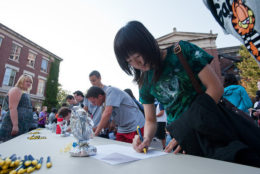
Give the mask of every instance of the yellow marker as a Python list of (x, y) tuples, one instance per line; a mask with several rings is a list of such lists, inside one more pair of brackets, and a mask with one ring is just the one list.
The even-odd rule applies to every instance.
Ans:
[(43, 160), (43, 157), (41, 157), (40, 160), (39, 159), (37, 166), (36, 164), (36, 169), (39, 170), (41, 168)]
[(12, 169), (3, 169), (2, 171), (1, 169), (1, 174), (5, 174), (9, 173)]
[(31, 166), (27, 168), (26, 172), (28, 173), (32, 173), (35, 169), (35, 168)]
[(17, 174), (21, 174), (25, 173), (25, 169), (22, 168), (18, 170)]
[(41, 164), (37, 164), (36, 167), (37, 171), (38, 170), (40, 169), (42, 165)]
[(15, 160), (14, 164), (15, 162), (15, 166), (19, 166), (20, 162), (20, 160), (16, 159), (18, 160)]
[(29, 166), (31, 165), (31, 159), (30, 161), (27, 155), (25, 155), (24, 158), (24, 166), (28, 167)]
[[(141, 133), (141, 130), (139, 126), (137, 126), (137, 132), (141, 141), (143, 142), (143, 137)], [(143, 148), (144, 153), (146, 154), (147, 150), (146, 148)]]
[(21, 163), (16, 169), (11, 171), (10, 174), (23, 174), (24, 172), (24, 168), (23, 170), (24, 166), (22, 162)]
[(10, 165), (8, 166), (11, 167), (15, 167), (15, 161), (12, 161)]
[(17, 173), (16, 170), (12, 170), (9, 174), (16, 174)]
[(35, 167), (36, 166), (38, 162), (37, 160), (33, 160), (32, 163)]
[(30, 160), (32, 165), (36, 166), (38, 163), (38, 161), (34, 159), (35, 158), (31, 155), (28, 155), (28, 160)]
[(46, 164), (47, 168), (48, 168), (52, 167), (52, 164), (50, 163), (48, 163)]
[(10, 165), (12, 161), (9, 157), (5, 159), (5, 165)]
[(5, 164), (6, 165), (2, 166), (3, 171), (4, 170), (9, 168), (9, 165)]
[(52, 166), (51, 160), (49, 155), (47, 158), (47, 160), (46, 164), (47, 168), (53, 167)]

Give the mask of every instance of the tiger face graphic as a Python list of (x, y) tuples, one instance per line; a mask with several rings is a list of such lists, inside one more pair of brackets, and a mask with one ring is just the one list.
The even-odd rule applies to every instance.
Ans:
[(258, 32), (254, 29), (255, 23), (255, 17), (253, 11), (240, 0), (234, 0), (232, 4), (232, 10), (233, 14), (232, 19), (232, 24), (237, 33), (241, 36), (247, 49), (255, 56), (256, 60), (260, 61), (260, 44), (259, 39), (260, 41), (260, 36)]
[(253, 30), (255, 22), (255, 18), (252, 10), (251, 10), (246, 6), (243, 4), (242, 0), (235, 0), (232, 5), (233, 16), (232, 17), (232, 22), (233, 26), (237, 32), (241, 35), (244, 35), (249, 33)]

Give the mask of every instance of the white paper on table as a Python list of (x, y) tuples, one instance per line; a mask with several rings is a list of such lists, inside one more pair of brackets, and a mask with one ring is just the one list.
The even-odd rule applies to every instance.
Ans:
[(142, 153), (139, 153), (134, 150), (132, 146), (127, 146), (115, 144), (111, 144), (107, 145), (102, 145), (96, 146), (97, 150), (97, 154), (95, 156), (91, 156), (94, 158), (108, 163), (114, 165), (123, 163), (130, 162), (143, 159), (159, 156), (167, 154), (167, 153), (153, 149), (149, 149), (147, 153), (146, 154)]

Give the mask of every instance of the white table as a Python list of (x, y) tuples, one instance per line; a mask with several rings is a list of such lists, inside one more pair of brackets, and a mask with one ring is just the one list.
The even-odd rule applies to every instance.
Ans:
[[(42, 168), (38, 171), (32, 172), (38, 174), (82, 174), (80, 173), (99, 174), (105, 173), (108, 174), (137, 174), (141, 173), (158, 174), (179, 173), (186, 174), (225, 174), (223, 173), (232, 174), (230, 173), (239, 174), (260, 174), (260, 168), (256, 168), (227, 162), (187, 155), (179, 155), (169, 154), (161, 156), (118, 165), (110, 165), (108, 164), (90, 157), (70, 157), (70, 153), (61, 152), (68, 144), (76, 141), (73, 136), (67, 137), (61, 137), (45, 129), (39, 131), (41, 136), (46, 136), (48, 139), (38, 140), (30, 140), (26, 139), (33, 134), (24, 134), (4, 143), (0, 144), (0, 154), (5, 157), (14, 154), (14, 153), (22, 157), (25, 155), (31, 154), (36, 158), (44, 157), (44, 162)], [(90, 141), (90, 145), (119, 144), (127, 146), (132, 146), (129, 144), (120, 142), (97, 137), (96, 137)], [(47, 156), (51, 156), (53, 167), (49, 169), (46, 168), (46, 160)]]

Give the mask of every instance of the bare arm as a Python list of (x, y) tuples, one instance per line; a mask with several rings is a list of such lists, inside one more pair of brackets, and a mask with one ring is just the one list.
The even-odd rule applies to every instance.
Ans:
[(105, 109), (102, 114), (101, 119), (95, 131), (95, 135), (97, 136), (100, 132), (101, 130), (107, 126), (109, 120), (112, 113), (113, 107), (111, 106), (106, 106)]
[(142, 143), (141, 141), (139, 137), (139, 136), (136, 135), (133, 140), (133, 145), (134, 149), (138, 152), (142, 152), (144, 148), (149, 146), (153, 137), (154, 137), (156, 130), (157, 123), (156, 120), (155, 108), (154, 104), (144, 104), (145, 118), (144, 135), (144, 140)]
[(146, 119), (145, 122), (144, 134), (144, 138), (148, 138), (150, 141), (154, 137), (156, 130), (157, 123), (156, 121), (155, 108), (154, 104), (144, 104), (145, 118)]
[(164, 110), (162, 110), (155, 116), (160, 117), (164, 115)]
[(224, 90), (223, 86), (220, 80), (210, 66), (211, 65), (207, 65), (199, 72), (198, 76), (202, 82), (203, 84), (206, 88), (206, 93), (213, 98), (216, 103), (219, 101), (223, 94)]
[(19, 130), (18, 125), (18, 114), (17, 109), (22, 93), (22, 92), (19, 88), (15, 87), (16, 88), (12, 88), (9, 92), (8, 94), (9, 100), (9, 104), (10, 116), (12, 123), (13, 128), (12, 129), (12, 133), (10, 134), (14, 135), (17, 134)]

